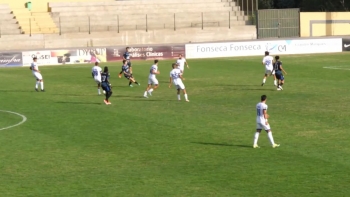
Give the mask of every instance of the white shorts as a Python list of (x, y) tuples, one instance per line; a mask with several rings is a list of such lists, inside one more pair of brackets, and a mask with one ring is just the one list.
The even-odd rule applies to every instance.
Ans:
[(272, 75), (276, 74), (275, 73), (275, 71), (273, 70), (265, 70), (265, 74), (269, 76)]
[(184, 84), (181, 82), (177, 82), (176, 86), (175, 84), (176, 89), (179, 89), (184, 90), (185, 88)]
[(32, 74), (34, 75), (34, 77), (38, 80), (42, 80), (43, 78), (41, 74), (42, 73), (36, 72)]
[(182, 73), (184, 72), (184, 67), (181, 67), (179, 68)]
[(149, 77), (148, 82), (149, 86), (150, 85), (154, 84), (152, 85), (158, 85), (159, 84), (158, 80), (154, 77)]
[(265, 123), (257, 123), (257, 125), (256, 129), (259, 130), (263, 130), (267, 131), (271, 130), (269, 123), (267, 126)]
[(98, 79), (96, 78), (94, 79), (97, 84), (100, 84), (101, 83), (101, 79)]

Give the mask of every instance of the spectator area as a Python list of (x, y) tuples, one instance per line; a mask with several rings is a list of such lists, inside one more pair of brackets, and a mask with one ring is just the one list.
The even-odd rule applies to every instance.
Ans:
[(175, 1), (171, 0), (130, 0), (128, 1), (109, 1), (85, 2), (84, 4), (77, 2), (50, 2), (49, 5), (53, 19), (63, 32), (109, 31), (136, 30), (168, 29), (187, 28), (223, 27), (238, 26), (244, 26), (249, 24), (248, 18), (233, 1), (211, 0), (179, 0)]

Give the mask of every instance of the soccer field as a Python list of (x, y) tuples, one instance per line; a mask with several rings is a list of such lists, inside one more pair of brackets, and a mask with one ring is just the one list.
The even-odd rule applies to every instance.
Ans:
[[(100, 66), (109, 66), (113, 88), (112, 105), (104, 105), (102, 96), (98, 96), (95, 83), (91, 76), (92, 65), (73, 65), (40, 67), (45, 81), (45, 92), (34, 92), (35, 79), (28, 67), (0, 69), (1, 86), (0, 91), (1, 96), (0, 109), (24, 115), (28, 120), (16, 127), (1, 129), (20, 123), (23, 117), (0, 110), (0, 187), (0, 196), (31, 196), (35, 197), (68, 196), (78, 197), (99, 196), (153, 197), (174, 196), (179, 197), (248, 196), (274, 197), (287, 196), (350, 196), (350, 148), (349, 144), (350, 112), (350, 53), (332, 54), (281, 56), (284, 68), (288, 73), (283, 91), (277, 91), (273, 84), (273, 78), (268, 78), (265, 86), (261, 86), (264, 70), (261, 64), (262, 57), (255, 57), (187, 60), (191, 68), (185, 70), (185, 85), (191, 102), (177, 101), (175, 88), (168, 89), (169, 74), (172, 61), (160, 61), (159, 68), (161, 73), (158, 77), (160, 88), (148, 99), (142, 98), (152, 61), (133, 62), (133, 74), (141, 86), (128, 87), (126, 78), (118, 79), (121, 63), (105, 63)], [(256, 123), (256, 105), (264, 93), (268, 96), (267, 104), (274, 138), (282, 146), (274, 149), (270, 146), (266, 133), (261, 133), (259, 141), (260, 149), (252, 149)]]

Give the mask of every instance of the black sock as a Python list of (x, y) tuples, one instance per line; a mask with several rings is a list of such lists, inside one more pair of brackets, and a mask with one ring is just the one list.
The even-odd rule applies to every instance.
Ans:
[(129, 87), (132, 83), (131, 80), (130, 82), (129, 80)]
[(122, 70), (119, 74), (121, 75), (123, 72)]
[(109, 92), (106, 94), (106, 98), (107, 100), (111, 97), (112, 93), (113, 92)]
[(138, 84), (138, 82), (136, 81), (133, 83)]

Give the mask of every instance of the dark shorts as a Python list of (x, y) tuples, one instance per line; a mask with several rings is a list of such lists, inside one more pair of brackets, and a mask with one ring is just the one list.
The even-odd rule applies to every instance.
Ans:
[(109, 86), (110, 85), (104, 82), (101, 84), (102, 89), (106, 91), (106, 92), (110, 92), (111, 91), (111, 87)]
[(124, 77), (128, 79), (133, 78), (132, 74), (128, 75), (124, 74)]
[(127, 64), (130, 68), (132, 65), (130, 61), (129, 60)]
[(278, 71), (275, 73), (277, 79), (280, 80), (284, 80), (284, 76), (283, 76), (282, 72)]

